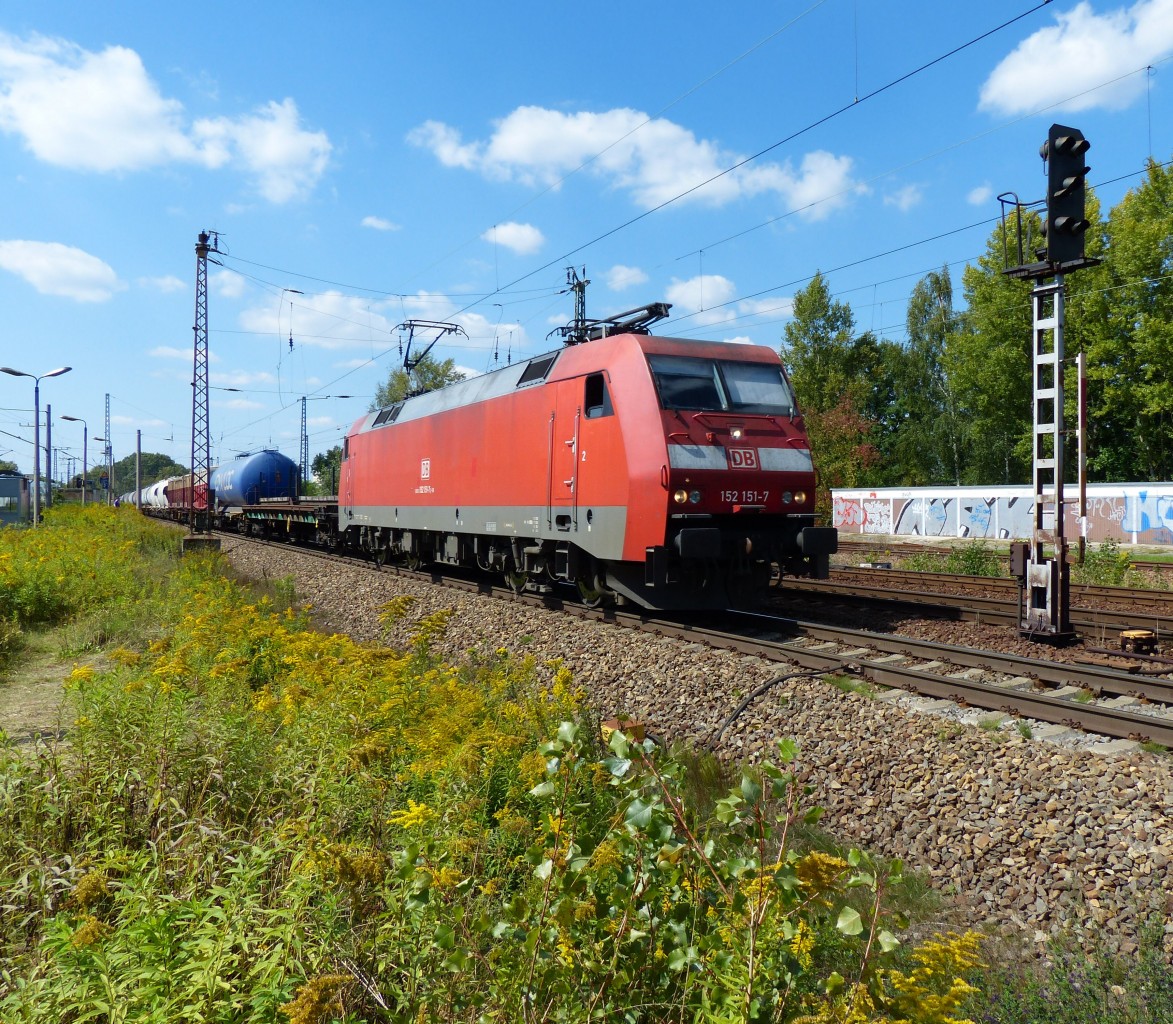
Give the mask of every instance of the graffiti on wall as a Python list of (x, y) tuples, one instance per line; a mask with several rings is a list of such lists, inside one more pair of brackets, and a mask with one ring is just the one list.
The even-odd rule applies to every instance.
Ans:
[[(899, 497), (879, 491), (868, 494), (850, 493), (833, 495), (834, 526), (847, 533), (932, 537), (962, 537), (992, 539), (1030, 539), (1034, 528), (1034, 500), (1028, 495), (971, 496), (945, 492)], [(1088, 497), (1085, 537), (1094, 542), (1112, 539), (1127, 543), (1173, 544), (1173, 483), (1148, 489)], [(1074, 540), (1083, 530), (1075, 503), (1067, 506), (1066, 535)]]

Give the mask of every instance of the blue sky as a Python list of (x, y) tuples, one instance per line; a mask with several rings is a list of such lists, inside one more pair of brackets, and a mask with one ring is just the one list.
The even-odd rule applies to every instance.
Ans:
[[(52, 404), (58, 461), (81, 454), (81, 427), (59, 416), (80, 416), (101, 436), (108, 393), (114, 458), (131, 453), (139, 429), (144, 447), (189, 462), (196, 235), (217, 230), (224, 255), (208, 270), (213, 459), (272, 445), (297, 459), (301, 396), (307, 395), (311, 455), (337, 443), (400, 358), (397, 325), (410, 318), (458, 322), (468, 336), (444, 337), (433, 352), (476, 374), (556, 346), (549, 333), (572, 316), (565, 267), (586, 267), (588, 316), (600, 317), (658, 300), (674, 303), (660, 334), (778, 345), (794, 294), (820, 269), (863, 329), (902, 339), (908, 295), (920, 276), (948, 264), (959, 296), (961, 268), (982, 253), (999, 212), (998, 193), (1041, 199), (1045, 181), (1038, 149), (1052, 121), (1077, 126), (1092, 143), (1087, 162), (1106, 210), (1139, 181), (1147, 158), (1173, 157), (1173, 0), (950, 3), (814, 0), (785, 3), (534, 3), (152, 4), (7, 0), (0, 9), (0, 364), (37, 374), (68, 364), (73, 372), (41, 383), (41, 405)], [(31, 471), (32, 381), (0, 375), (0, 455)]]

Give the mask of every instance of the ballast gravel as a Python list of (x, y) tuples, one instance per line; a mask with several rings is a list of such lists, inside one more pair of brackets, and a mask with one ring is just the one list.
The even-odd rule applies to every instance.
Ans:
[[(438, 610), (453, 611), (437, 652), (451, 660), (504, 647), (542, 663), (558, 658), (570, 668), (600, 718), (628, 713), (659, 738), (707, 746), (737, 762), (771, 757), (777, 738), (796, 739), (802, 768), (814, 790), (810, 801), (826, 809), (821, 825), (842, 840), (894, 858), (931, 877), (935, 889), (954, 902), (951, 914), (962, 926), (987, 926), (1040, 943), (1067, 930), (1085, 939), (1100, 938), (1127, 955), (1136, 951), (1141, 928), (1163, 926), (1166, 956), (1173, 956), (1173, 760), (1119, 744), (1079, 749), (969, 723), (960, 710), (948, 717), (927, 713), (901, 694), (887, 700), (840, 690), (816, 677), (761, 659), (641, 633), (511, 602), (439, 588), (393, 572), (329, 562), (298, 551), (225, 539), (223, 549), (240, 575), (255, 579), (292, 578), (299, 599), (312, 604), (324, 627), (365, 642), (408, 643), (412, 621)], [(377, 616), (381, 604), (402, 594), (417, 598), (408, 617), (383, 635)], [(774, 679), (779, 681), (750, 704), (721, 734), (722, 728), (745, 696)]]

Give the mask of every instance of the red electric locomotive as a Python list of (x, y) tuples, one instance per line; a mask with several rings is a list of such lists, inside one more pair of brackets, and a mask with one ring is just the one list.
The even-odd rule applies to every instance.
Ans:
[(834, 528), (814, 526), (815, 476), (806, 432), (776, 351), (765, 347), (673, 339), (642, 334), (636, 327), (559, 349), (512, 366), (409, 399), (359, 418), (345, 440), (338, 496), (338, 530), (379, 558), (402, 557), (413, 563), (446, 562), (502, 571), (515, 589), (541, 588), (556, 580), (576, 585), (588, 603), (611, 599), (657, 609), (716, 608), (743, 600), (779, 573), (824, 576), (838, 540)]

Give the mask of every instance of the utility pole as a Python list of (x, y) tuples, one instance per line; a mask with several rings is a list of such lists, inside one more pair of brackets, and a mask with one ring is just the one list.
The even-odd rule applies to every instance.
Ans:
[(46, 494), (46, 507), (51, 507), (52, 503), (53, 482), (56, 475), (56, 467), (53, 457), (51, 431), (52, 426), (51, 404), (46, 404), (46, 467), (48, 479), (48, 486)]
[(105, 399), (105, 429), (104, 434), (106, 439), (104, 455), (105, 455), (107, 482), (106, 493), (106, 504), (112, 505), (112, 495), (114, 487), (112, 449), (112, 437), (110, 419), (110, 395), (106, 392)]
[(307, 424), (307, 397), (302, 395), (301, 402), (300, 456), (298, 492), (299, 496), (304, 492), (305, 484), (309, 471), (309, 448)]

